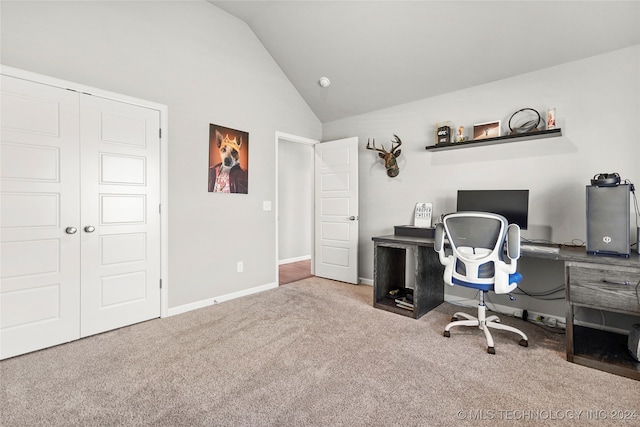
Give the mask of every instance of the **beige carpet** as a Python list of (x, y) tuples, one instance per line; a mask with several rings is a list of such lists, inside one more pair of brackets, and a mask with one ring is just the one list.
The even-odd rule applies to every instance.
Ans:
[[(515, 319), (502, 319), (521, 328), (530, 336), (530, 347), (519, 347), (517, 337), (501, 331), (495, 333), (497, 355), (488, 355), (482, 332), (473, 328), (453, 330), (451, 339), (442, 337), (442, 329), (457, 308), (446, 303), (417, 321), (371, 307), (373, 288), (334, 282), (313, 277), (268, 291), (165, 319), (158, 319), (1, 362), (1, 426), (114, 426), (118, 425), (189, 426), (390, 426), (523, 425), (640, 425), (640, 382), (565, 362), (563, 337)], [(635, 421), (611, 419), (617, 410), (637, 411)]]

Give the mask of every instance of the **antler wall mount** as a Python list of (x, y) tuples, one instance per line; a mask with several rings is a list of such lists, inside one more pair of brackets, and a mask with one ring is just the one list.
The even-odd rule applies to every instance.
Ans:
[(375, 146), (375, 137), (372, 141), (368, 140), (366, 148), (370, 150), (374, 150), (379, 152), (378, 154), (380, 158), (384, 160), (386, 170), (388, 177), (396, 177), (399, 173), (399, 169), (396, 158), (401, 155), (401, 150), (397, 149), (402, 145), (402, 142), (398, 136), (394, 134), (395, 139), (391, 141), (392, 145), (390, 151), (386, 151), (386, 150), (382, 144), (380, 149)]

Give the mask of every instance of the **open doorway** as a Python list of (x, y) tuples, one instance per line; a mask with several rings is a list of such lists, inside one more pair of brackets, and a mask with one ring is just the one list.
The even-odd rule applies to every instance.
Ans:
[(313, 276), (311, 272), (311, 259), (306, 259), (306, 260), (283, 263), (279, 264), (279, 285), (283, 285), (301, 280)]
[(313, 259), (314, 237), (314, 146), (318, 141), (283, 133), (277, 131), (276, 136), (276, 266), (276, 278), (279, 285), (309, 277), (314, 274)]

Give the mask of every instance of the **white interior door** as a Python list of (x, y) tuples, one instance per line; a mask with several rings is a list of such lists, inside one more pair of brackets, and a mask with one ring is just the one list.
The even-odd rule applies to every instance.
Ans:
[(358, 280), (358, 157), (358, 137), (315, 144), (315, 275), (335, 280), (357, 284)]
[(80, 233), (66, 227), (79, 228), (80, 219), (79, 178), (78, 95), (74, 92), (2, 75), (1, 79), (0, 124), (0, 313), (0, 358), (5, 358), (77, 339), (80, 333)]
[(82, 256), (81, 297), (81, 336), (86, 336), (160, 316), (160, 171), (159, 167), (160, 139), (160, 112), (156, 110), (93, 96), (81, 95), (80, 121), (82, 188), (81, 230)]

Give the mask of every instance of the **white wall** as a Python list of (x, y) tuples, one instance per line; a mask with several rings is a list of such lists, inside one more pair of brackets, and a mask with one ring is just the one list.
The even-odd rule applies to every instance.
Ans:
[(314, 150), (312, 145), (289, 141), (285, 139), (280, 139), (278, 150), (278, 232), (279, 236), (278, 261), (294, 260), (311, 256), (312, 250), (313, 216), (314, 202), (313, 198), (314, 180)]
[[(328, 140), (357, 135), (362, 142), (375, 136), (377, 143), (386, 142), (387, 148), (394, 132), (403, 140), (399, 177), (388, 178), (377, 155), (361, 146), (359, 154), (360, 182), (360, 276), (370, 280), (373, 276), (373, 236), (393, 233), (393, 225), (412, 224), (413, 207), (417, 201), (433, 201), (435, 216), (455, 210), (456, 190), (461, 189), (530, 189), (529, 231), (522, 233), (527, 238), (549, 237), (556, 242), (584, 241), (586, 237), (585, 188), (595, 173), (616, 172), (638, 185), (640, 180), (640, 45), (630, 48), (416, 102), (329, 123), (323, 124), (323, 139)], [(531, 107), (545, 113), (549, 107), (555, 107), (559, 126), (563, 129), (563, 137), (438, 152), (427, 152), (424, 146), (434, 144), (434, 123), (449, 119), (471, 131), (474, 123), (501, 120), (505, 126), (512, 112), (524, 107)], [(541, 280), (538, 286), (546, 290), (563, 283), (560, 276), (560, 283)], [(564, 302), (556, 308), (564, 315)]]
[[(321, 125), (252, 32), (244, 23), (203, 1), (172, 2), (1, 2), (0, 63), (164, 104), (169, 106), (169, 284), (169, 307), (177, 307), (275, 282), (275, 211), (262, 212), (262, 200), (275, 201), (274, 134), (279, 131), (314, 139), (332, 140), (350, 136), (371, 137), (387, 144), (394, 132), (403, 139), (400, 176), (388, 179), (375, 153), (360, 148), (360, 276), (371, 279), (373, 268), (372, 236), (393, 233), (393, 225), (410, 224), (416, 201), (433, 201), (436, 215), (455, 209), (455, 190), (462, 188), (530, 188), (530, 238), (541, 232), (559, 243), (585, 238), (584, 187), (596, 172), (618, 172), (638, 185), (640, 181), (640, 50), (639, 46), (392, 108)], [(469, 128), (475, 123), (499, 119), (505, 124), (512, 112), (526, 106), (542, 111), (555, 106), (564, 137), (435, 153), (426, 152), (424, 146), (433, 142), (434, 122), (450, 119)], [(208, 123), (244, 130), (250, 133), (249, 195), (223, 195), (206, 193)], [(236, 261), (244, 261), (245, 273), (235, 273)]]
[[(168, 105), (169, 117), (169, 307), (173, 308), (264, 285), (275, 284), (275, 213), (262, 211), (263, 200), (275, 201), (275, 132), (280, 131), (316, 139), (321, 135), (321, 124), (246, 24), (204, 1), (110, 2), (3, 2), (1, 6), (1, 63), (18, 68)], [(249, 132), (249, 195), (207, 193), (208, 136), (210, 122)], [(236, 273), (236, 261), (244, 261), (244, 273)]]

